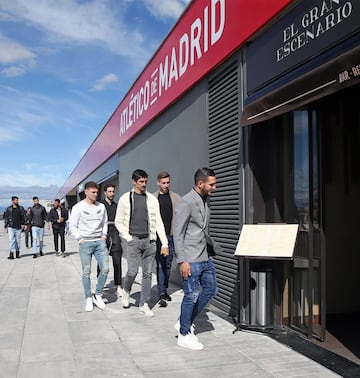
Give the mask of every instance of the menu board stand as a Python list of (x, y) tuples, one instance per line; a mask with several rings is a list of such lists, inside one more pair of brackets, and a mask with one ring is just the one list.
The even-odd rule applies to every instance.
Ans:
[(244, 324), (241, 320), (241, 305), (241, 274), (240, 259), (275, 260), (288, 260), (293, 258), (293, 256), (298, 229), (298, 224), (248, 224), (243, 226), (234, 255), (238, 257), (237, 280), (237, 325), (234, 333), (238, 330), (245, 329), (259, 331), (274, 329), (274, 325), (271, 325), (271, 318), (274, 312), (273, 303), (273, 292), (271, 288), (273, 278), (271, 270), (267, 269), (250, 272), (250, 281), (255, 277), (258, 279), (253, 290), (249, 295), (250, 308), (251, 320), (251, 324)]

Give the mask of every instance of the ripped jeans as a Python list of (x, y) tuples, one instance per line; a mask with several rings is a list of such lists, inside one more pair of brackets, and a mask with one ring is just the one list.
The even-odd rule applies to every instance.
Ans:
[(196, 262), (190, 263), (191, 271), (191, 275), (187, 280), (183, 279), (183, 285), (184, 297), (181, 305), (180, 326), (180, 332), (183, 336), (189, 333), (191, 325), (197, 316), (217, 293), (216, 274), (215, 267), (212, 260), (210, 259), (205, 262)]

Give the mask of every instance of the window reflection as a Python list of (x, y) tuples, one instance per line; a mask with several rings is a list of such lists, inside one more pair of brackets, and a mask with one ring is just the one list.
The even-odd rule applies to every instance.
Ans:
[(304, 230), (308, 230), (309, 224), (309, 210), (310, 212), (309, 203), (309, 160), (308, 162), (309, 154), (309, 135), (308, 131), (309, 127), (308, 111), (294, 111), (294, 125), (293, 123), (294, 130), (294, 201), (297, 212), (297, 216), (300, 228)]

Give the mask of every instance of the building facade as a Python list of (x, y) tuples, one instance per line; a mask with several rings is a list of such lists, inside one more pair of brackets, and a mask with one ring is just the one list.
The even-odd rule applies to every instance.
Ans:
[[(171, 173), (173, 190), (184, 195), (193, 184), (193, 172), (200, 166), (209, 166), (215, 170), (218, 180), (217, 189), (211, 199), (211, 233), (224, 249), (225, 254), (216, 260), (219, 292), (212, 303), (244, 325), (255, 324), (252, 272), (269, 272), (268, 294), (271, 298), (265, 325), (292, 328), (308, 336), (325, 340), (326, 319), (335, 314), (360, 313), (360, 303), (354, 299), (360, 282), (356, 269), (360, 262), (356, 240), (357, 216), (360, 212), (359, 195), (360, 108), (358, 102), (360, 91), (360, 23), (360, 3), (356, 0), (275, 0), (268, 2), (257, 0), (193, 0), (115, 111), (57, 195), (71, 206), (80, 198), (85, 181), (93, 180), (101, 184), (112, 183), (116, 185), (118, 196), (131, 188), (131, 172), (138, 168), (146, 169), (150, 176), (149, 190), (155, 189), (157, 171), (166, 170)], [(293, 258), (287, 260), (235, 258), (234, 254), (243, 224), (286, 223), (299, 225)]]

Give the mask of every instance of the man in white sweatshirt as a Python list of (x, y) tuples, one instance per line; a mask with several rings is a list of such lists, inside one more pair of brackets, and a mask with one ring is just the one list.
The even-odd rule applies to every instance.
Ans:
[[(72, 209), (69, 224), (71, 234), (79, 243), (79, 251), (82, 268), (82, 281), (86, 300), (85, 311), (93, 311), (93, 302), (99, 309), (104, 309), (105, 305), (102, 298), (102, 293), (109, 271), (109, 264), (108, 259), (109, 253), (106, 246), (107, 228), (107, 213), (104, 204), (97, 201), (99, 186), (94, 182), (87, 182), (85, 185), (85, 199), (76, 204)], [(91, 272), (91, 264), (92, 256), (94, 256), (101, 271), (98, 276), (95, 294), (91, 294), (91, 282), (90, 278)]]

